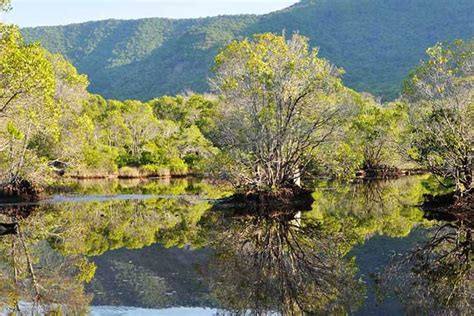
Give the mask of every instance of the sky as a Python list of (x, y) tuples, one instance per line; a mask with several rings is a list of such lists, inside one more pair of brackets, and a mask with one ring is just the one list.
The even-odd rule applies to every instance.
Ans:
[(25, 27), (30, 26), (61, 25), (80, 22), (113, 18), (120, 19), (132, 19), (148, 17), (191, 18), (211, 16), (226, 14), (242, 14), (246, 13), (261, 14), (266, 13), (287, 7), (299, 1), (296, 0), (172, 0), (12, 0), (13, 10), (6, 14), (2, 13), (0, 17), (2, 22), (13, 23)]

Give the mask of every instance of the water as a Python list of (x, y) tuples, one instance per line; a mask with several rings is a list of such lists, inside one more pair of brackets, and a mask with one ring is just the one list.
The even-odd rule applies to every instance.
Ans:
[(212, 201), (232, 193), (227, 189), (196, 180), (156, 181), (98, 181), (71, 183), (61, 189), (53, 198), (38, 205), (4, 206), (0, 213), (1, 223), (19, 222), (19, 235), (0, 236), (0, 308), (5, 314), (18, 308), (23, 312), (40, 314), (59, 310), (65, 314), (85, 312), (95, 315), (229, 315), (328, 314), (383, 315), (418, 314), (471, 314), (473, 300), (471, 259), (463, 260), (463, 228), (454, 224), (437, 232), (438, 244), (433, 243), (433, 237), (443, 223), (427, 219), (418, 207), (425, 193), (432, 192), (436, 187), (427, 175), (390, 181), (353, 184), (322, 182), (314, 184), (314, 203), (309, 210), (269, 209), (257, 212), (244, 207), (222, 207)]

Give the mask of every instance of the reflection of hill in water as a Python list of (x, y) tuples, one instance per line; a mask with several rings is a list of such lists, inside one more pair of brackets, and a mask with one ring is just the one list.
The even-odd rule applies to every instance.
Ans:
[[(213, 206), (205, 198), (223, 196), (222, 191), (205, 184), (186, 181), (171, 185), (152, 183), (116, 188), (101, 187), (122, 194), (163, 194), (169, 197), (134, 200), (116, 199), (90, 202), (45, 204), (35, 208), (29, 217), (25, 215), (16, 219), (20, 223), (23, 241), (17, 235), (0, 238), (0, 276), (4, 285), (0, 289), (2, 297), (10, 297), (14, 291), (25, 301), (35, 301), (35, 295), (31, 288), (33, 274), (38, 277), (41, 304), (62, 304), (72, 310), (88, 304), (83, 288), (86, 281), (86, 290), (95, 293), (94, 304), (119, 305), (159, 308), (173, 306), (218, 307), (225, 310), (240, 311), (249, 309), (259, 312), (267, 311), (333, 313), (355, 311), (363, 302), (362, 298), (366, 289), (358, 280), (358, 262), (373, 263), (372, 254), (359, 251), (371, 236), (381, 236), (396, 245), (410, 239), (392, 239), (407, 236), (414, 227), (429, 227), (433, 224), (423, 218), (423, 214), (417, 207), (423, 195), (434, 188), (427, 177), (413, 177), (393, 181), (355, 184), (319, 183), (313, 195), (315, 201), (310, 212), (290, 212), (284, 209), (258, 214)], [(12, 216), (20, 213), (18, 209), (1, 210), (0, 222), (10, 222), (15, 220)], [(97, 188), (84, 186), (75, 189), (87, 194), (98, 194)], [(67, 280), (70, 292), (61, 292), (57, 284), (63, 284), (62, 279)], [(360, 257), (354, 263), (348, 256), (354, 248)], [(28, 268), (26, 252), (30, 255), (34, 273)], [(7, 306), (14, 309), (10, 302), (0, 300), (0, 307)], [(44, 264), (51, 261), (54, 270), (43, 268)], [(176, 193), (200, 198), (181, 198)], [(373, 272), (364, 265), (363, 273), (367, 274)], [(81, 303), (70, 298), (84, 297)], [(18, 271), (15, 283), (15, 265)]]
[(211, 253), (207, 250), (190, 250), (175, 248), (167, 249), (160, 245), (155, 245), (138, 250), (131, 251), (123, 249), (112, 251), (93, 259), (98, 268), (95, 278), (88, 288), (94, 295), (93, 305), (132, 306), (150, 308), (162, 308), (177, 306), (212, 307), (212, 303), (208, 298), (207, 288), (203, 283), (198, 271), (199, 266), (205, 266), (210, 259)]

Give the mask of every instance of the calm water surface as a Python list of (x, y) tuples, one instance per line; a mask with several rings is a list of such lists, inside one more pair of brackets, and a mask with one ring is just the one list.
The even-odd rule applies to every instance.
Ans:
[(0, 236), (0, 309), (5, 314), (19, 310), (24, 313), (43, 314), (53, 311), (69, 314), (85, 312), (94, 315), (276, 315), (327, 314), (382, 315), (468, 315), (472, 313), (473, 295), (472, 260), (469, 256), (472, 249), (465, 224), (435, 221), (418, 208), (424, 194), (438, 190), (435, 184), (427, 175), (390, 181), (350, 184), (323, 182), (314, 184), (314, 204), (306, 209), (258, 209), (217, 204), (212, 201), (230, 195), (229, 190), (194, 180), (156, 181), (113, 181), (77, 182), (64, 187), (52, 199), (38, 205), (3, 205), (0, 211), (0, 223), (19, 222), (19, 234)]

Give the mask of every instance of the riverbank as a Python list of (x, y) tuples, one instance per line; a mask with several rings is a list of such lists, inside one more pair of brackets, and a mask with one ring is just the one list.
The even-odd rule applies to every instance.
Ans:
[(356, 171), (355, 176), (356, 179), (369, 179), (367, 180), (376, 179), (396, 179), (401, 177), (417, 175), (421, 175), (429, 173), (429, 171), (424, 169), (401, 169), (394, 167), (384, 166), (384, 167), (369, 169), (365, 169)]
[(168, 168), (159, 168), (146, 166), (144, 167), (124, 167), (115, 172), (105, 172), (90, 170), (82, 170), (65, 173), (62, 177), (68, 178), (85, 180), (86, 179), (136, 179), (159, 178), (172, 178), (187, 177), (195, 175), (188, 170), (177, 171), (175, 170), (171, 170)]
[[(11, 184), (0, 186), (0, 204), (25, 203), (35, 203), (49, 199), (52, 195), (73, 194), (78, 191), (82, 194), (86, 191), (98, 187), (115, 187), (119, 182), (121, 187), (133, 187), (148, 182), (171, 183), (169, 182), (178, 181), (186, 179), (200, 179), (192, 175), (184, 174), (169, 174), (160, 176), (150, 175), (137, 177), (113, 175), (81, 176), (59, 176), (53, 179), (47, 184), (41, 186), (32, 184), (25, 180), (19, 182), (21, 183), (13, 185)], [(87, 183), (87, 185), (81, 189), (82, 186)], [(113, 194), (113, 192), (108, 192), (107, 194)], [(92, 187), (86, 190), (87, 186)], [(117, 183), (114, 185), (111, 183)]]
[(0, 186), (0, 203), (22, 202), (27, 201), (38, 201), (44, 198), (45, 194), (43, 188), (29, 181), (23, 179), (18, 181)]
[[(9, 202), (39, 201), (49, 197), (47, 195), (56, 194), (67, 193), (74, 189), (76, 181), (120, 181), (147, 181), (152, 180), (169, 181), (178, 179), (193, 178), (199, 178), (192, 172), (172, 172), (168, 170), (161, 172), (147, 172), (138, 168), (130, 168), (126, 167), (115, 173), (76, 172), (59, 175), (45, 187), (40, 187), (25, 183), (22, 188), (13, 189), (9, 188), (0, 189), (0, 203), (3, 201)], [(284, 189), (277, 192), (239, 192), (234, 195), (232, 204), (260, 204), (275, 205), (296, 204), (301, 203), (306, 204), (310, 204), (312, 200), (311, 190), (299, 189)], [(423, 170), (415, 170), (403, 170), (388, 176), (387, 172), (376, 177), (372, 172), (363, 177), (354, 178), (355, 182), (361, 182), (394, 179), (427, 173)], [(203, 177), (213, 183), (219, 183), (219, 180)]]

